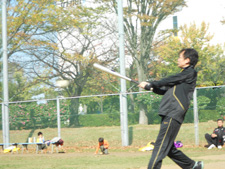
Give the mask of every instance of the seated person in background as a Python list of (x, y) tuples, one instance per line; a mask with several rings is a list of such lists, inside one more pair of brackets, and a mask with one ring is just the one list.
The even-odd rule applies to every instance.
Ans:
[(223, 140), (225, 136), (225, 128), (223, 126), (223, 121), (222, 119), (218, 119), (217, 122), (218, 127), (214, 129), (213, 133), (211, 135), (207, 133), (206, 132), (205, 137), (207, 141), (209, 146), (208, 149), (213, 149), (211, 148), (218, 147), (216, 148), (221, 149), (224, 143), (224, 140)]
[(103, 140), (105, 139), (100, 137), (98, 140), (99, 143), (97, 148), (95, 154), (98, 154), (99, 149), (101, 149), (101, 153), (104, 154), (108, 154), (108, 150), (109, 144), (106, 140)]
[(43, 133), (42, 132), (38, 132), (37, 144), (38, 143), (44, 143), (39, 145), (38, 146), (38, 150), (44, 150), (44, 153), (46, 153), (47, 149), (47, 147), (45, 143)]

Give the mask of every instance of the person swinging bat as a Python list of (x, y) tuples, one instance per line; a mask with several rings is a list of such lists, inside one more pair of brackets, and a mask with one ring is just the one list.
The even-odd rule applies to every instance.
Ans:
[[(164, 95), (161, 101), (159, 109), (159, 116), (161, 116), (161, 120), (160, 129), (157, 137), (152, 155), (148, 165), (148, 169), (160, 169), (162, 165), (162, 160), (167, 156), (183, 169), (203, 169), (204, 167), (203, 161), (195, 161), (191, 159), (187, 156), (181, 151), (177, 149), (174, 145), (174, 141), (184, 120), (185, 116), (190, 104), (190, 100), (193, 95), (194, 90), (196, 85), (197, 77), (197, 73), (194, 68), (197, 63), (199, 58), (198, 53), (195, 49), (191, 48), (186, 48), (179, 51), (179, 56), (177, 62), (179, 68), (181, 68), (181, 72), (180, 72), (175, 75), (164, 78), (158, 81), (146, 82), (142, 82), (138, 83), (138, 87), (142, 88), (146, 90), (151, 90), (155, 93), (160, 95)], [(114, 75), (132, 82), (135, 82), (131, 79), (118, 74), (120, 73), (110, 73)], [(100, 69), (104, 71), (106, 70)]]

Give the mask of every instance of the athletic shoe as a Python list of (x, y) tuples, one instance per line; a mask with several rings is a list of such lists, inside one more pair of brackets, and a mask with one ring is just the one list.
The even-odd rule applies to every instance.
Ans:
[(217, 147), (213, 144), (212, 144), (207, 148), (210, 149)]
[(197, 162), (196, 162), (193, 168), (194, 169), (203, 169), (204, 167), (203, 161), (199, 161)]
[(221, 149), (222, 149), (222, 146), (220, 145), (216, 148)]

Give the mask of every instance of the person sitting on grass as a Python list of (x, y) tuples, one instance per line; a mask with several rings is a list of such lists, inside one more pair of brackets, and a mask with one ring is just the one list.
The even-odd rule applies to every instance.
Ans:
[(108, 154), (108, 149), (109, 145), (108, 141), (104, 140), (104, 138), (100, 137), (98, 140), (99, 143), (97, 148), (95, 154), (98, 154), (99, 149), (101, 149), (101, 154)]
[(39, 145), (38, 146), (38, 150), (44, 150), (44, 153), (48, 152), (47, 151), (47, 147), (45, 143), (43, 133), (42, 132), (38, 132), (38, 136), (37, 143), (44, 143)]
[(225, 128), (223, 126), (223, 121), (222, 119), (218, 119), (217, 122), (218, 127), (214, 129), (213, 133), (211, 135), (207, 133), (205, 135), (205, 139), (207, 140), (208, 144), (208, 149), (213, 149), (211, 148), (218, 147), (216, 148), (221, 149), (224, 143), (224, 140), (223, 140), (225, 136)]

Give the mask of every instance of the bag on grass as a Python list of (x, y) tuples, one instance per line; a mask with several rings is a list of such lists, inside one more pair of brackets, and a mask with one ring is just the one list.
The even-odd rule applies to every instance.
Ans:
[(150, 151), (154, 149), (154, 144), (156, 143), (152, 142), (149, 142), (147, 145), (139, 149), (139, 151)]
[(60, 146), (62, 146), (64, 142), (60, 137), (55, 137), (50, 141), (55, 144), (56, 144), (56, 146), (62, 145)]
[(9, 147), (8, 147), (4, 149), (4, 153), (8, 153), (13, 151), (14, 152), (18, 151), (19, 149), (20, 151), (20, 148), (16, 148), (16, 146), (11, 146)]
[(176, 148), (180, 148), (184, 146), (183, 145), (181, 141), (176, 141), (175, 140), (174, 145)]

